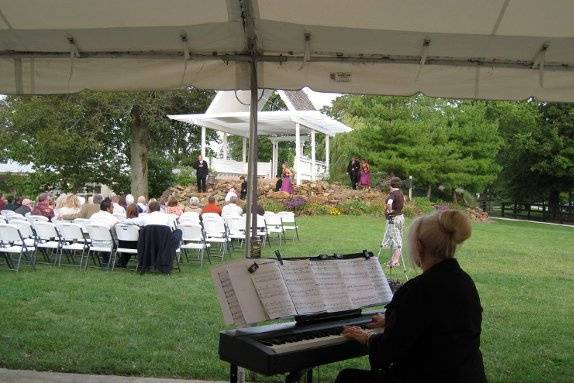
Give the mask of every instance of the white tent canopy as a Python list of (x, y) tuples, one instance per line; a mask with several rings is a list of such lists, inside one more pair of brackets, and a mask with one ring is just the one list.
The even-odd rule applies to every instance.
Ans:
[(0, 93), (63, 93), (87, 89), (110, 90), (174, 88), (187, 85), (213, 89), (249, 89), (249, 62), (251, 55), (258, 54), (258, 88), (299, 89), (306, 86), (318, 91), (404, 95), (422, 92), (428, 95), (459, 98), (520, 99), (531, 97), (551, 101), (574, 101), (574, 1), (568, 0), (353, 0), (209, 0), (26, 0), (0, 0)]

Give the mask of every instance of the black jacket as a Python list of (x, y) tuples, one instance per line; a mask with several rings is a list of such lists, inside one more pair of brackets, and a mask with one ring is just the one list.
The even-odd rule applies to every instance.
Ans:
[[(208, 163), (204, 160), (200, 161), (195, 161), (192, 166), (195, 170), (196, 168), (196, 176), (199, 177), (207, 176), (209, 172), (208, 165)], [(202, 166), (199, 165), (201, 164)]]
[(387, 306), (385, 331), (371, 338), (369, 345), (369, 357), (372, 369), (383, 369), (391, 382), (436, 382), (481, 383), (486, 381), (480, 346), (482, 310), (478, 293), (470, 276), (463, 271), (455, 259), (448, 259), (435, 265), (421, 275), (409, 281), (398, 290), (391, 301)]
[(358, 161), (353, 162), (351, 159), (347, 167), (347, 173), (351, 176), (358, 176), (360, 172), (360, 162)]
[(138, 250), (138, 269), (141, 274), (149, 270), (157, 270), (163, 273), (170, 273), (173, 265), (173, 261), (176, 255), (176, 250), (180, 244), (182, 235), (181, 230), (172, 231), (170, 227), (162, 225), (150, 225), (143, 227), (140, 231), (137, 248)]

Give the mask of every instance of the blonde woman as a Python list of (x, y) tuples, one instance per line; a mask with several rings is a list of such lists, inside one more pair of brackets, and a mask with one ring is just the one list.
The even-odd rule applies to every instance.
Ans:
[(478, 292), (472, 279), (460, 266), (454, 256), (458, 246), (471, 236), (471, 226), (465, 215), (459, 211), (449, 210), (416, 219), (411, 226), (409, 236), (411, 258), (415, 265), (422, 269), (422, 274), (406, 282), (395, 294), (391, 302), (387, 305), (384, 315), (375, 315), (370, 328), (384, 328), (384, 332), (375, 332), (352, 326), (343, 329), (343, 335), (368, 347), (371, 370), (346, 369), (342, 371), (337, 378), (336, 383), (393, 382), (439, 382), (482, 383), (486, 382), (482, 356), (479, 348), (481, 331), (482, 309)]
[(80, 201), (78, 197), (74, 194), (68, 194), (65, 199), (63, 203), (57, 200), (61, 199), (59, 197), (56, 201), (56, 205), (59, 217), (67, 215), (70, 215), (78, 213), (81, 207)]
[(289, 193), (290, 194), (294, 193), (293, 192), (293, 185), (292, 181), (293, 173), (290, 168), (289, 168), (287, 163), (283, 163), (282, 166), (282, 182), (281, 186), (280, 191), (284, 191)]

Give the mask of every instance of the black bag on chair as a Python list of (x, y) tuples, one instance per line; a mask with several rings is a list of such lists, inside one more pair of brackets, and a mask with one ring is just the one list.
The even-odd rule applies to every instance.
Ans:
[(167, 274), (171, 273), (173, 265), (173, 261), (176, 256), (176, 251), (181, 241), (182, 234), (180, 230), (172, 231), (170, 227), (162, 225), (149, 225), (141, 229), (138, 242), (138, 271), (142, 274), (150, 270), (156, 270)]

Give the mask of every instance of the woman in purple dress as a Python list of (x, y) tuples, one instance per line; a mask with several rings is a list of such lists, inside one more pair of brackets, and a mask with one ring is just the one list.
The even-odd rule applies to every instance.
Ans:
[(292, 179), (293, 173), (289, 168), (287, 164), (288, 163), (283, 163), (282, 166), (282, 184), (280, 190), (288, 193), (291, 194), (293, 193), (293, 188)]
[(371, 176), (370, 167), (367, 161), (361, 161), (361, 166), (359, 183), (360, 187), (365, 188), (363, 189), (368, 189), (370, 188), (371, 180)]

